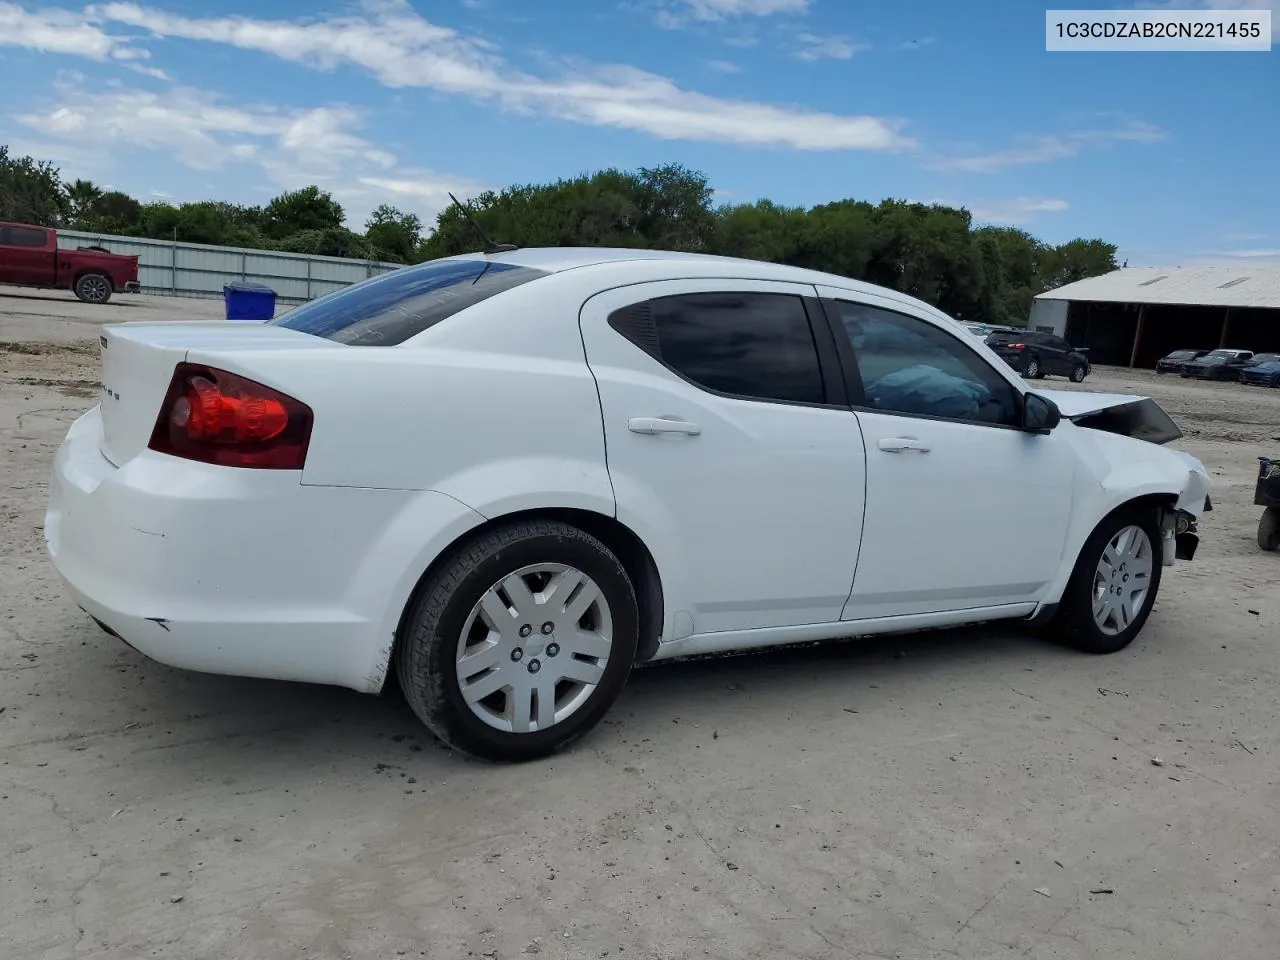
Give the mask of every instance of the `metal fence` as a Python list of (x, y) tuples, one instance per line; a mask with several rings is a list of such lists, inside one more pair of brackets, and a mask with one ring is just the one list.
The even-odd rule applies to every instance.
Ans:
[(85, 246), (99, 246), (113, 253), (139, 256), (139, 280), (142, 293), (204, 298), (222, 298), (224, 284), (239, 280), (264, 284), (276, 291), (278, 303), (297, 305), (372, 276), (398, 269), (400, 264), (233, 247), (227, 247), (144, 238), (113, 236), (69, 230), (58, 230), (59, 246), (72, 249)]

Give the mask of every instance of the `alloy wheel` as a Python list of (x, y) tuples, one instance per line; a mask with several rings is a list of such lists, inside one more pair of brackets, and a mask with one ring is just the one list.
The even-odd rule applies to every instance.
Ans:
[(85, 299), (93, 303), (103, 302), (109, 294), (106, 279), (97, 275), (91, 275), (81, 280), (81, 286)]

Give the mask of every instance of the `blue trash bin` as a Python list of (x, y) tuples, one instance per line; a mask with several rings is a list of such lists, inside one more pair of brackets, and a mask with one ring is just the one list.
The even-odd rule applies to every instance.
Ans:
[(274, 315), (277, 295), (273, 289), (263, 284), (245, 281), (238, 281), (223, 285), (226, 319), (230, 321), (255, 321), (260, 322), (272, 319)]

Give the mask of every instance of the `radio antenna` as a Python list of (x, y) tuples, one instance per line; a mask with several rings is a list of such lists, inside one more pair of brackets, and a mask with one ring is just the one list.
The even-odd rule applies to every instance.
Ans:
[(449, 192), (450, 199), (457, 206), (484, 244), (483, 252), (487, 255), (498, 253), (512, 252), (520, 249), (519, 245), (507, 243), (494, 243), (476, 220), (468, 207), (457, 199), (453, 194)]

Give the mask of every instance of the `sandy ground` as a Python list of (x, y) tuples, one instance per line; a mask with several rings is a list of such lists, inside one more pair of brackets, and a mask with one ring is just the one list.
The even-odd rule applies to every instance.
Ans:
[[(1257, 454), (1280, 453), (1280, 393), (1100, 369), (1085, 386), (1155, 395), (1186, 428), (1181, 446), (1204, 459), (1218, 483), (1198, 559), (1169, 572), (1149, 627), (1128, 651), (1105, 659), (1075, 655), (1008, 626), (883, 639), (640, 669), (605, 725), (569, 754), (541, 764), (502, 768), (464, 760), (433, 745), (396, 694), (375, 699), (330, 689), (185, 674), (151, 663), (101, 632), (65, 598), (41, 545), (45, 474), (67, 424), (94, 400), (96, 313), (64, 297), (0, 297), (0, 958), (445, 958), (1043, 958), (1275, 958), (1280, 924), (1280, 723), (1277, 719), (1280, 557), (1257, 550), (1251, 480)], [(112, 312), (174, 315), (181, 301), (122, 301)]]

